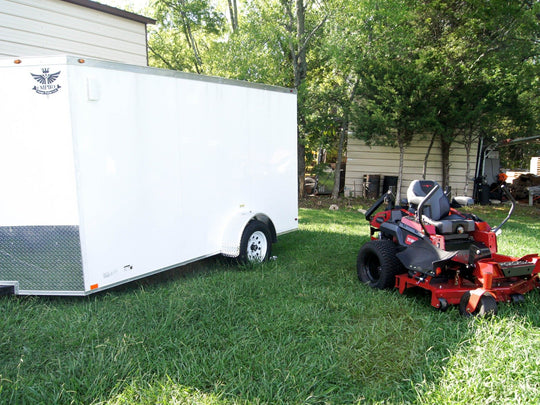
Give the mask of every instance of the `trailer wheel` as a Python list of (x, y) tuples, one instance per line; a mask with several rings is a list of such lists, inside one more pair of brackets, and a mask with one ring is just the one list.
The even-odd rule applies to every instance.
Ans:
[(359, 280), (364, 283), (368, 284), (372, 287), (380, 289), (392, 288), (395, 284), (395, 276), (401, 272), (402, 268), (401, 264), (396, 256), (397, 249), (394, 243), (388, 240), (372, 240), (363, 245), (358, 254), (357, 263), (357, 272)]
[(260, 263), (269, 259), (271, 252), (271, 240), (269, 228), (266, 224), (260, 221), (255, 220), (248, 223), (242, 235), (240, 247), (240, 254), (237, 260), (241, 263)]
[(471, 294), (467, 290), (462, 296), (460, 300), (459, 308), (460, 314), (467, 317), (472, 316), (488, 316), (497, 314), (497, 304), (496, 299), (492, 295), (486, 294), (481, 297), (479, 302), (475, 311), (471, 313), (467, 311), (467, 307)]

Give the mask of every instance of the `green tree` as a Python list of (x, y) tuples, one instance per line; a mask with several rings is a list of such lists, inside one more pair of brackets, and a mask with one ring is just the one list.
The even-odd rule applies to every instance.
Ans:
[(331, 194), (333, 199), (337, 199), (339, 194), (341, 168), (351, 121), (351, 110), (358, 87), (358, 81), (354, 75), (339, 70), (332, 58), (328, 58), (328, 52), (319, 49), (319, 56), (325, 56), (327, 60), (319, 60), (319, 66), (311, 70), (306, 92), (310, 95), (305, 101), (306, 121), (306, 135), (305, 140), (306, 144), (313, 149), (335, 149), (337, 155), (335, 164), (333, 189)]
[(150, 63), (154, 66), (199, 73), (205, 73), (203, 54), (213, 41), (222, 34), (226, 20), (223, 14), (215, 9), (210, 0), (156, 0), (153, 6), (157, 23), (155, 28), (151, 31), (148, 43)]
[(336, 41), (335, 62), (341, 71), (351, 70), (358, 87), (350, 101), (350, 118), (353, 124), (355, 135), (370, 144), (388, 145), (398, 147), (400, 153), (398, 199), (401, 192), (405, 148), (411, 143), (415, 134), (422, 133), (427, 126), (430, 118), (430, 110), (425, 100), (425, 94), (430, 85), (430, 77), (419, 69), (419, 44), (414, 25), (414, 2), (406, 0), (387, 0), (383, 1), (366, 1), (360, 4), (353, 1), (341, 1), (340, 6), (340, 20), (336, 21), (335, 35)]
[(305, 154), (306, 132), (309, 125), (306, 119), (305, 103), (308, 98), (307, 85), (309, 65), (308, 60), (312, 46), (317, 40), (327, 19), (324, 2), (313, 0), (276, 0), (272, 1), (254, 0), (246, 3), (242, 11), (242, 21), (226, 41), (216, 44), (212, 51), (212, 73), (235, 78), (295, 88), (298, 94), (298, 173), (299, 195), (303, 197), (305, 172)]
[[(443, 185), (449, 184), (450, 148), (459, 135), (465, 135), (466, 145), (479, 136), (499, 136), (513, 126), (515, 132), (532, 130), (538, 122), (529, 106), (523, 104), (523, 94), (531, 90), (538, 75), (539, 2), (531, 1), (472, 0), (467, 2), (455, 0), (451, 1), (425, 1), (420, 3), (417, 12), (419, 25), (424, 29), (420, 31), (425, 45), (421, 52), (422, 68), (431, 72), (433, 79), (429, 100), (436, 109), (434, 132), (440, 137), (443, 154), (442, 165)], [(504, 131), (501, 123), (506, 123)]]
[(284, 27), (283, 22), (284, 14), (278, 1), (270, 2), (255, 0), (242, 4), (238, 7), (239, 23), (237, 28), (234, 32), (230, 32), (223, 40), (215, 41), (209, 49), (206, 64), (209, 74), (230, 78), (280, 86), (293, 87), (292, 72), (289, 54), (289, 36)]

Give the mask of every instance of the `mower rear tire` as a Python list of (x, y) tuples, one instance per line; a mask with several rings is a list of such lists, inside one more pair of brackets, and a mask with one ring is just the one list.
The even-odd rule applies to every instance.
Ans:
[(470, 292), (465, 292), (460, 300), (459, 308), (460, 314), (467, 317), (472, 316), (489, 316), (497, 314), (497, 304), (496, 300), (492, 295), (488, 294), (484, 294), (480, 299), (477, 306), (476, 310), (472, 313), (467, 311), (467, 306), (471, 295)]
[(363, 245), (358, 254), (357, 261), (357, 274), (360, 281), (369, 285), (374, 288), (381, 289), (391, 288), (395, 286), (395, 276), (403, 271), (401, 263), (396, 256), (397, 248), (393, 242), (388, 240), (372, 240)]

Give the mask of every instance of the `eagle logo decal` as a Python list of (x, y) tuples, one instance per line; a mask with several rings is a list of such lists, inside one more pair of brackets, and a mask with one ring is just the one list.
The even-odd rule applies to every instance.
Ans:
[(42, 74), (37, 74), (31, 73), (32, 77), (40, 84), (34, 86), (32, 90), (36, 91), (37, 94), (47, 95), (52, 94), (58, 92), (61, 86), (57, 84), (53, 84), (58, 78), (61, 72), (61, 71), (54, 73), (49, 73), (49, 68), (42, 68)]

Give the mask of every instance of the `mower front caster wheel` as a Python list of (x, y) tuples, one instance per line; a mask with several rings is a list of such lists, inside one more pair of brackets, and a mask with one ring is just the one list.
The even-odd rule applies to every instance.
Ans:
[(497, 315), (497, 303), (494, 297), (488, 294), (483, 295), (481, 296), (476, 309), (474, 312), (467, 311), (467, 306), (471, 296), (470, 292), (465, 292), (461, 298), (460, 302), (459, 307), (460, 314), (467, 317), (472, 316), (482, 316)]
[(449, 306), (448, 301), (444, 298), (439, 298), (438, 301), (439, 301), (439, 305), (438, 309), (442, 312), (446, 312), (448, 310)]

